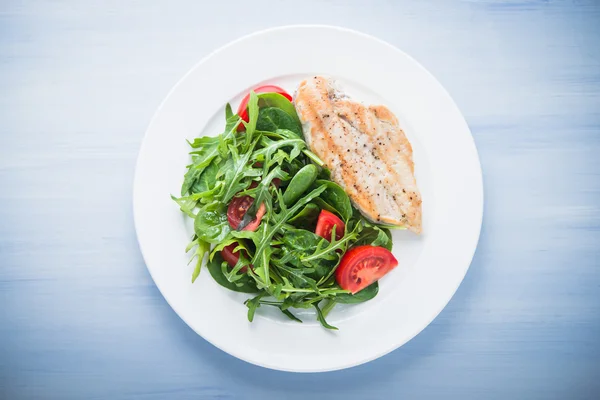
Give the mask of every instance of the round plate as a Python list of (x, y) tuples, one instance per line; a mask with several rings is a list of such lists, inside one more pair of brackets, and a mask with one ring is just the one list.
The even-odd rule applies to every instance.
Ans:
[[(141, 250), (149, 271), (162, 294), (173, 309), (191, 328), (212, 344), (234, 356), (252, 363), (273, 369), (302, 372), (328, 371), (350, 367), (375, 359), (401, 346), (425, 328), (447, 304), (464, 277), (476, 248), (482, 220), (483, 198), (481, 170), (475, 145), (466, 122), (454, 102), (438, 81), (411, 57), (383, 41), (351, 30), (322, 26), (291, 26), (259, 32), (233, 42), (206, 57), (177, 83), (157, 111), (148, 128), (140, 152), (136, 169), (133, 200), (135, 224)], [(229, 102), (236, 108), (243, 94), (259, 83), (274, 83), (292, 92), (302, 79), (315, 73), (335, 77), (343, 89), (358, 101), (386, 104), (398, 117), (414, 149), (415, 171), (423, 202), (423, 234), (419, 236), (407, 231), (394, 231), (394, 252), (400, 265), (380, 281), (380, 295), (366, 303), (334, 308), (327, 320), (340, 331), (327, 331), (317, 323), (311, 310), (294, 311), (305, 323), (294, 322), (265, 307), (259, 309), (253, 323), (247, 321), (244, 300), (249, 296), (228, 291), (214, 282), (206, 269), (195, 283), (191, 283), (192, 266), (184, 250), (192, 235), (190, 219), (184, 216), (169, 196), (179, 194), (186, 166), (190, 160), (187, 140), (198, 136), (219, 134), (224, 128), (224, 105)]]

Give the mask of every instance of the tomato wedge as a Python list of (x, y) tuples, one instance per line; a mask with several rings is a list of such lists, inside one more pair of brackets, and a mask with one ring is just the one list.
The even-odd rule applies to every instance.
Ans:
[[(282, 95), (292, 102), (292, 96), (286, 92), (283, 88), (273, 85), (264, 85), (253, 89), (255, 93), (277, 93)], [(249, 122), (249, 118), (247, 106), (250, 98), (249, 92), (242, 100), (239, 106), (237, 113), (245, 122)], [(238, 131), (246, 130), (242, 123), (238, 126)]]
[(342, 258), (338, 267), (335, 272), (336, 280), (342, 289), (347, 290), (354, 294), (372, 284), (398, 265), (398, 262), (391, 252), (383, 247), (366, 245), (352, 248), (346, 252)]
[[(235, 267), (240, 257), (239, 252), (234, 250), (239, 244), (236, 242), (225, 247), (221, 250), (221, 254), (224, 260), (228, 263), (231, 268)], [(239, 270), (243, 273), (247, 272), (247, 267), (245, 266)]]
[(328, 240), (331, 240), (331, 235), (334, 224), (336, 227), (336, 240), (340, 240), (344, 235), (345, 229), (345, 225), (342, 220), (332, 213), (326, 210), (321, 210), (319, 215), (315, 232), (318, 235)]

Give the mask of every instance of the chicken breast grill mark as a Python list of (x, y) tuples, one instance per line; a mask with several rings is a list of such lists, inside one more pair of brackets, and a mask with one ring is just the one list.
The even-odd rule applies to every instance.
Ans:
[(393, 113), (385, 106), (366, 106), (349, 98), (336, 87), (334, 81), (325, 77), (315, 76), (300, 83), (294, 101), (297, 112), (303, 126), (304, 137), (312, 151), (322, 159), (331, 172), (333, 180), (345, 189), (354, 205), (366, 217), (374, 222), (403, 226), (416, 233), (420, 233), (422, 228), (421, 217), (421, 197), (414, 175), (414, 165), (411, 146)]

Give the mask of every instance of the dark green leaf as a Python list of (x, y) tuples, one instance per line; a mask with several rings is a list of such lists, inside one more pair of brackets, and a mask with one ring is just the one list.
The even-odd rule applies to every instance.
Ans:
[(302, 323), (303, 321), (298, 318), (288, 310), (286, 309), (281, 309), (280, 307), (280, 309), (284, 315), (285, 315), (292, 320), (293, 320), (297, 322)]
[(248, 308), (248, 312), (247, 317), (249, 322), (252, 322), (256, 311), (260, 306), (261, 305), (260, 300), (261, 298), (265, 296), (265, 293), (263, 292), (251, 299), (245, 300), (245, 304)]
[(257, 293), (259, 292), (253, 279), (246, 275), (235, 282), (230, 282), (225, 276), (222, 271), (223, 257), (218, 253), (214, 255), (212, 260), (207, 263), (207, 268), (215, 281), (220, 285), (230, 290), (238, 292), (249, 293)]
[(352, 217), (353, 209), (349, 198), (345, 191), (338, 185), (332, 181), (324, 180), (317, 180), (317, 185), (324, 185), (328, 188), (321, 194), (320, 198), (335, 209), (340, 215), (345, 222), (346, 222)]
[[(260, 242), (256, 244), (256, 252), (252, 262), (255, 266), (264, 264), (265, 251), (266, 247), (270, 245), (271, 240), (276, 233), (279, 233), (280, 229), (284, 226), (291, 217), (312, 200), (318, 196), (325, 190), (324, 185), (316, 188), (296, 202), (294, 206), (288, 209), (283, 204), (281, 192), (277, 191), (278, 200), (282, 210), (278, 213), (273, 213), (272, 217), (274, 224), (268, 228)], [(267, 229), (265, 224), (263, 224), (266, 230)]]
[(357, 241), (352, 245), (355, 246), (368, 245), (379, 246), (383, 247), (391, 251), (393, 242), (392, 243), (391, 235), (388, 229), (379, 227), (374, 225), (370, 225), (365, 227), (359, 235)]
[(337, 303), (348, 304), (352, 304), (361, 303), (369, 300), (373, 298), (377, 295), (379, 289), (377, 281), (369, 286), (360, 291), (353, 295), (349, 293), (347, 294), (342, 293), (335, 296), (335, 300)]
[(286, 129), (295, 133), (300, 138), (302, 134), (301, 124), (280, 108), (273, 107), (261, 108), (258, 115), (258, 120), (256, 124), (256, 129), (260, 131), (267, 131), (274, 132), (278, 129)]
[(260, 108), (264, 108), (273, 107), (278, 108), (285, 112), (291, 117), (299, 124), (301, 124), (294, 106), (287, 98), (280, 94), (276, 93), (264, 93), (258, 95), (258, 104)]
[(291, 224), (299, 228), (302, 228), (311, 231), (315, 229), (317, 220), (320, 212), (320, 208), (315, 204), (309, 203), (295, 216), (288, 221)]
[(327, 322), (321, 310), (318, 305), (315, 302), (313, 305), (317, 312), (317, 317), (322, 326), (327, 329), (334, 330), (338, 330), (338, 328), (327, 323)]
[(313, 183), (317, 176), (318, 170), (316, 166), (312, 164), (307, 164), (295, 174), (286, 189), (283, 196), (283, 200), (286, 206), (291, 206)]
[(326, 210), (332, 213), (337, 214), (341, 216), (341, 213), (335, 208), (326, 202), (326, 201), (319, 197), (319, 198), (314, 199), (312, 203), (316, 205), (322, 210)]

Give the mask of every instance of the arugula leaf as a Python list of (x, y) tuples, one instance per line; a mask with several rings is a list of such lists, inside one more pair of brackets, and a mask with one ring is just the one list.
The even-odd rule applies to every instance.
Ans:
[(193, 211), (199, 199), (192, 196), (182, 197), (178, 198), (172, 195), (171, 194), (171, 199), (175, 201), (180, 207), (180, 210), (186, 214), (191, 218), (195, 218), (196, 216)]
[[(262, 224), (264, 233), (262, 238), (258, 244), (256, 244), (256, 252), (252, 262), (256, 268), (257, 264), (261, 268), (266, 268), (263, 272), (264, 276), (268, 277), (268, 257), (270, 254), (266, 250), (271, 240), (276, 233), (278, 233), (290, 217), (296, 213), (301, 208), (318, 196), (325, 190), (325, 186), (320, 186), (309, 193), (296, 202), (294, 206), (288, 209), (283, 204), (281, 192), (277, 190), (277, 194), (281, 210), (278, 214), (273, 213), (272, 217), (274, 224), (271, 226), (266, 224)], [(264, 282), (266, 286), (268, 282)], [(265, 232), (267, 228), (269, 231)]]
[(193, 142), (187, 142), (193, 149), (201, 149), (189, 154), (202, 154), (202, 149), (210, 148), (220, 142), (220, 136), (202, 136), (204, 137), (195, 138)]
[(272, 107), (259, 109), (258, 119), (256, 125), (256, 129), (263, 131), (270, 131), (274, 132), (278, 129), (286, 129), (295, 133), (300, 138), (302, 134), (302, 129), (300, 123), (280, 108)]
[[(278, 232), (287, 221), (303, 207), (311, 201), (316, 198), (325, 190), (325, 186), (319, 186), (297, 201), (294, 206), (287, 208), (283, 201), (280, 189), (276, 192), (281, 212), (273, 214), (274, 225), (270, 229), (270, 233), (265, 238), (270, 240), (274, 234)], [(259, 248), (257, 248), (258, 253)]]
[(379, 227), (379, 226), (368, 223), (370, 222), (363, 221), (362, 224), (366, 225), (362, 231), (359, 235), (354, 245), (355, 246), (365, 245), (380, 246), (385, 248), (391, 251), (393, 242), (392, 240), (390, 231), (388, 229)]
[(251, 299), (247, 299), (244, 303), (248, 308), (248, 312), (247, 317), (249, 322), (252, 322), (256, 311), (260, 306), (261, 304), (260, 299), (266, 295), (267, 294), (263, 292)]
[(318, 293), (318, 289), (316, 281), (306, 275), (304, 270), (300, 268), (293, 268), (280, 264), (275, 267), (282, 273), (286, 275), (289, 280), (293, 283), (295, 288), (309, 288)]
[(226, 125), (223, 133), (219, 137), (218, 151), (221, 156), (226, 159), (228, 155), (228, 146), (235, 141), (235, 136), (237, 132), (237, 128), (242, 121), (240, 117), (236, 114), (232, 114), (231, 106), (227, 103), (225, 112), (226, 114)]
[(302, 323), (303, 321), (301, 320), (293, 314), (288, 310), (286, 309), (281, 309), (280, 307), (280, 309), (284, 315), (285, 315), (292, 320), (296, 321), (297, 322)]
[(306, 146), (306, 143), (301, 138), (292, 138), (277, 140), (270, 139), (266, 136), (262, 136), (260, 140), (261, 148), (255, 151), (251, 158), (254, 160), (265, 160), (270, 167), (269, 162), (272, 158), (275, 152), (283, 148), (288, 148), (286, 160), (291, 161), (297, 157)]
[(271, 184), (274, 179), (289, 179), (288, 174), (283, 171), (278, 165), (268, 173), (266, 175), (260, 182), (255, 189), (255, 191), (253, 207), (256, 203), (256, 209), (262, 202), (267, 206), (267, 210), (271, 210), (271, 197), (269, 196), (271, 188), (272, 188)]
[(197, 259), (197, 263), (193, 272), (191, 281), (194, 283), (200, 273), (203, 260), (206, 254), (210, 249), (210, 244), (206, 242), (196, 238), (196, 250), (194, 256), (190, 259), (190, 263), (195, 257)]
[(211, 164), (213, 160), (218, 154), (219, 137), (203, 137), (201, 138), (197, 138), (194, 142), (190, 144), (193, 148), (198, 148), (199, 150), (192, 152), (192, 164), (188, 166), (188, 170), (184, 176), (184, 181), (181, 190), (181, 195), (185, 196), (195, 184), (207, 167)]
[(325, 305), (326, 306), (323, 306), (321, 310), (324, 317), (328, 317), (327, 316), (329, 313), (335, 306), (337, 304), (334, 298), (329, 298), (331, 299), (328, 299)]
[(257, 122), (259, 114), (258, 99), (257, 94), (251, 90), (248, 104), (248, 108), (249, 122), (246, 124), (245, 141), (244, 151), (246, 152), (250, 149), (252, 142), (253, 136), (257, 126)]
[(338, 328), (327, 323), (323, 314), (317, 303), (314, 303), (313, 305), (317, 312), (317, 317), (322, 326), (327, 329), (334, 330), (338, 330)]
[(250, 157), (252, 153), (248, 152), (240, 155), (235, 147), (230, 146), (230, 157), (226, 162), (218, 173), (216, 178), (223, 177), (224, 184), (221, 191), (218, 196), (219, 200), (224, 203), (227, 203), (240, 191), (247, 188), (250, 184), (251, 180), (245, 178), (251, 178), (259, 176), (262, 174), (262, 169), (254, 168), (249, 163)]
[(194, 225), (194, 231), (198, 238), (206, 242), (215, 244), (221, 242), (227, 235), (231, 229), (229, 225), (226, 213), (228, 208), (222, 203), (211, 203), (201, 208), (195, 218)]

